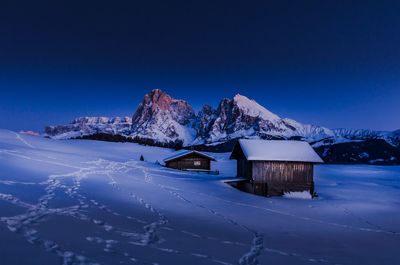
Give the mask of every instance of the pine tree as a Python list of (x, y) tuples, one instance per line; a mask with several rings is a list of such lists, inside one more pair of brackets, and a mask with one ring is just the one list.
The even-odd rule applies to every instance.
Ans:
[(142, 154), (140, 157), (140, 161), (144, 161), (144, 158)]

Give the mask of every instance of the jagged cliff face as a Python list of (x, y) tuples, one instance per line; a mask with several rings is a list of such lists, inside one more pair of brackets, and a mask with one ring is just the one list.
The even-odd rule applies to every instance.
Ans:
[(204, 105), (201, 111), (199, 112), (196, 125), (197, 130), (196, 133), (196, 141), (200, 142), (201, 144), (203, 141), (203, 139), (207, 139), (209, 137), (209, 133), (214, 122), (217, 117), (218, 113), (215, 109), (208, 105)]
[(196, 124), (197, 118), (193, 109), (186, 101), (175, 99), (159, 89), (156, 89), (145, 95), (132, 118), (85, 117), (78, 118), (66, 125), (48, 126), (44, 129), (46, 135), (56, 139), (67, 139), (96, 134), (98, 133), (117, 134), (125, 136), (143, 138), (165, 143), (179, 141), (188, 146), (194, 140), (196, 133)]
[(67, 125), (49, 126), (45, 128), (46, 135), (58, 139), (66, 139), (102, 133), (115, 134), (143, 139), (150, 139), (156, 142), (165, 143), (183, 143), (183, 145), (194, 145), (226, 143), (233, 139), (240, 138), (281, 139), (292, 139), (308, 141), (319, 153), (321, 157), (329, 161), (356, 161), (392, 164), (400, 163), (400, 130), (392, 132), (365, 130), (336, 129), (332, 130), (321, 126), (303, 124), (291, 119), (282, 118), (263, 107), (253, 100), (241, 95), (237, 95), (232, 99), (222, 99), (216, 109), (206, 104), (196, 116), (193, 109), (186, 101), (173, 98), (157, 88), (146, 95), (138, 107), (132, 118), (85, 117), (76, 119)]
[(162, 142), (181, 140), (184, 144), (188, 145), (194, 140), (195, 134), (194, 124), (196, 118), (194, 110), (186, 101), (174, 99), (169, 95), (158, 89), (157, 89), (146, 95), (133, 116), (132, 121), (132, 126), (130, 136), (136, 137), (147, 138)]
[(270, 138), (283, 138), (298, 137), (310, 140), (317, 140), (334, 135), (332, 131), (324, 127), (309, 125), (305, 125), (289, 119), (283, 119), (263, 107), (253, 100), (241, 95), (237, 95), (232, 99), (223, 99), (220, 103), (217, 110), (214, 110), (208, 106), (199, 113), (200, 124), (199, 127), (199, 132), (196, 139), (196, 143), (208, 143), (221, 142), (241, 137), (248, 137), (269, 139)]
[(255, 132), (259, 130), (259, 126), (260, 118), (256, 115), (249, 115), (249, 113), (246, 113), (245, 109), (241, 108), (238, 103), (238, 95), (233, 99), (223, 99), (220, 103), (216, 112), (216, 116), (211, 125), (208, 133), (208, 137), (203, 140), (208, 143), (213, 142), (226, 140), (243, 136), (252, 136)]
[(367, 130), (331, 129), (319, 126), (303, 124), (291, 119), (282, 118), (263, 107), (253, 100), (241, 95), (237, 95), (232, 99), (222, 99), (216, 110), (208, 104), (204, 106), (197, 116), (192, 107), (186, 101), (175, 99), (159, 89), (155, 89), (146, 95), (134, 114), (132, 119), (128, 118), (86, 117), (77, 118), (67, 125), (49, 126), (45, 128), (45, 133), (49, 136), (59, 139), (65, 139), (98, 133), (106, 133), (150, 139), (161, 142), (181, 141), (186, 145), (222, 142), (241, 137), (271, 139), (300, 139), (305, 140), (317, 146), (360, 140), (381, 139), (396, 147), (400, 146), (400, 130), (392, 132), (387, 132)]
[(128, 135), (130, 132), (132, 124), (132, 119), (128, 117), (121, 118), (121, 117), (110, 118), (106, 117), (82, 117), (74, 119), (71, 123), (66, 125), (50, 126), (45, 127), (45, 133), (46, 135), (56, 139), (69, 139), (87, 135), (90, 135), (98, 133), (106, 133), (113, 134)]

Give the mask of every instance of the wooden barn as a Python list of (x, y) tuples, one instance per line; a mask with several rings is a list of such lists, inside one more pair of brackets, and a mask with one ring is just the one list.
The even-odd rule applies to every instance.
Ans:
[(287, 192), (300, 191), (308, 191), (313, 192), (314, 188), (313, 173), (313, 168), (315, 163), (323, 163), (323, 161), (307, 142), (299, 141), (269, 140), (253, 140), (241, 139), (236, 143), (229, 159), (237, 159), (237, 176), (248, 179), (252, 190), (255, 194), (268, 196), (281, 195)]
[(211, 161), (215, 161), (215, 158), (205, 153), (193, 150), (182, 150), (176, 152), (172, 155), (164, 160), (166, 167), (183, 170), (190, 170), (207, 171), (211, 171)]

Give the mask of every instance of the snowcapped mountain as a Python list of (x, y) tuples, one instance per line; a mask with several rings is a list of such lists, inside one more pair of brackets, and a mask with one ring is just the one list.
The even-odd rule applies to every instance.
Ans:
[(361, 140), (378, 139), (382, 139), (394, 146), (400, 146), (400, 130), (397, 130), (392, 132), (382, 131), (377, 131), (364, 129), (360, 129), (354, 130), (341, 128), (339, 129), (334, 129), (333, 131), (336, 137), (343, 138), (351, 140)]
[(222, 142), (232, 139), (244, 137), (249, 138), (260, 138), (264, 139), (275, 138), (284, 138), (299, 137), (310, 141), (314, 141), (333, 136), (335, 134), (330, 130), (323, 127), (311, 125), (305, 125), (290, 119), (283, 119), (278, 116), (257, 103), (257, 102), (239, 94), (232, 99), (223, 99), (219, 104), (218, 109), (214, 110), (208, 106), (199, 113), (200, 121), (199, 130), (194, 144)]
[(55, 139), (68, 139), (97, 134), (101, 133), (126, 136), (134, 138), (149, 139), (162, 143), (180, 142), (188, 146), (194, 140), (196, 132), (194, 128), (197, 118), (193, 109), (186, 101), (174, 99), (163, 91), (156, 89), (145, 95), (143, 100), (139, 105), (132, 118), (127, 117), (123, 118), (118, 117), (114, 118), (102, 117), (83, 117), (77, 118), (67, 125), (47, 126), (45, 129), (45, 135)]
[(329, 129), (321, 126), (304, 124), (288, 118), (282, 118), (262, 106), (253, 100), (238, 94), (231, 99), (222, 99), (216, 109), (208, 105), (204, 106), (200, 112), (196, 114), (190, 104), (183, 100), (175, 99), (159, 89), (155, 89), (144, 96), (132, 118), (83, 117), (76, 119), (67, 125), (49, 126), (45, 128), (45, 135), (57, 139), (67, 139), (102, 134), (119, 135), (149, 144), (167, 144), (176, 147), (177, 145), (194, 146), (206, 148), (221, 145), (226, 147), (217, 150), (228, 150), (232, 141), (238, 138), (273, 139), (292, 139), (308, 141), (324, 159), (335, 161), (372, 161), (383, 161), (387, 163), (400, 163), (400, 130), (391, 132), (367, 130)]
[(80, 117), (75, 119), (70, 123), (66, 125), (49, 126), (45, 127), (45, 135), (55, 139), (69, 139), (83, 136), (88, 135), (92, 135), (98, 133), (103, 133), (114, 134), (127, 135), (130, 133), (132, 125), (132, 119), (128, 117), (121, 118), (121, 117), (110, 118), (106, 117)]
[(195, 136), (195, 132), (194, 125), (196, 118), (194, 110), (186, 101), (174, 99), (164, 92), (158, 89), (155, 89), (148, 94), (147, 93), (132, 118), (132, 126), (130, 136), (156, 140), (159, 142), (182, 141), (184, 145), (189, 145), (193, 140)]
[(260, 119), (273, 121), (277, 121), (281, 120), (281, 118), (275, 114), (271, 112), (262, 106), (257, 103), (257, 102), (239, 94), (237, 94), (233, 99), (234, 104), (235, 104), (240, 111), (245, 115), (252, 117), (259, 117)]

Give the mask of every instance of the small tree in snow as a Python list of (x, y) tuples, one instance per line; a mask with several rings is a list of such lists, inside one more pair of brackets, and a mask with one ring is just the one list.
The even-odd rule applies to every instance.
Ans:
[(140, 161), (144, 161), (144, 158), (142, 154), (140, 157)]

